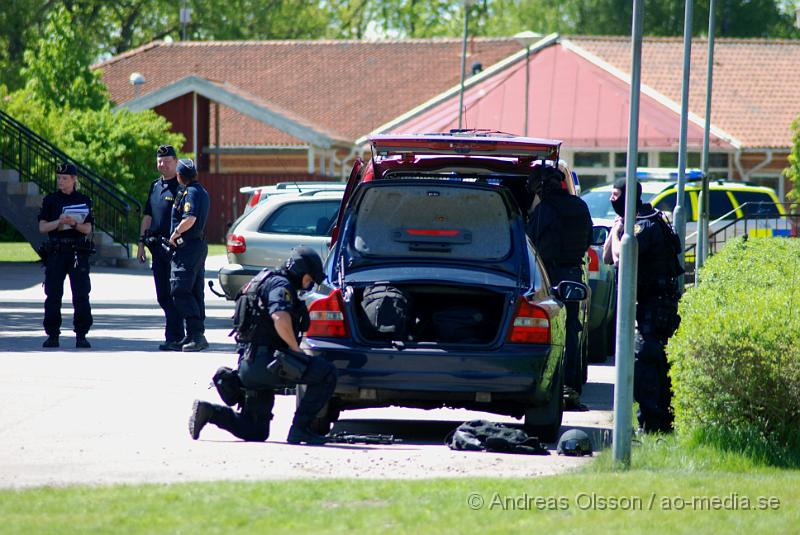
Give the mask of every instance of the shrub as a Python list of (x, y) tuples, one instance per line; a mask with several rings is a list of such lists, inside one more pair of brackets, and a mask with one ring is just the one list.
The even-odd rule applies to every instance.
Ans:
[[(800, 422), (800, 274), (800, 241), (777, 238), (730, 241), (719, 254), (709, 259), (701, 274), (701, 285), (686, 292), (680, 304), (681, 326), (667, 347), (674, 393), (673, 406), (676, 418), (676, 429), (683, 435), (733, 448), (752, 442), (754, 450), (759, 450), (758, 441), (767, 447), (789, 451), (798, 445)], [(781, 454), (765, 460), (780, 463)]]

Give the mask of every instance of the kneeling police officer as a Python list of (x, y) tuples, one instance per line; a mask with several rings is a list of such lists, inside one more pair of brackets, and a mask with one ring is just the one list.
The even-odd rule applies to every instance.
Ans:
[[(296, 410), (287, 440), (290, 444), (302, 443), (320, 445), (328, 440), (311, 430), (312, 421), (329, 400), (336, 387), (336, 371), (334, 366), (322, 357), (304, 355), (298, 345), (302, 332), (308, 329), (309, 317), (305, 303), (298, 297), (298, 290), (308, 291), (325, 279), (321, 257), (310, 247), (301, 246), (294, 249), (282, 268), (276, 271), (260, 273), (250, 284), (257, 284), (257, 299), (265, 314), (251, 341), (240, 350), (238, 378), (244, 391), (243, 399), (238, 400), (241, 410), (237, 412), (228, 407), (195, 400), (189, 422), (190, 435), (196, 440), (206, 423), (211, 423), (246, 441), (265, 441), (269, 435), (275, 388), (284, 388), (288, 384), (305, 384), (307, 388)], [(286, 365), (286, 356), (303, 368), (295, 378), (287, 378), (279, 368)]]

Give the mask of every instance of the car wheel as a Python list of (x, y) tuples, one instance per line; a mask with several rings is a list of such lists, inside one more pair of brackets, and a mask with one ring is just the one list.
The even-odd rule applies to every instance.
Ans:
[(556, 379), (553, 383), (553, 389), (550, 400), (546, 406), (530, 406), (525, 410), (524, 425), (525, 431), (531, 436), (535, 436), (542, 442), (551, 443), (556, 441), (559, 437), (563, 413), (564, 402), (563, 400), (564, 378), (563, 369), (559, 368)]
[[(312, 421), (310, 427), (313, 432), (323, 435), (327, 435), (330, 431), (333, 425), (339, 418), (340, 411), (333, 406), (330, 399)], [(296, 407), (298, 407), (302, 398), (305, 394), (306, 389), (306, 385), (297, 385), (295, 397), (296, 401)]]
[(600, 363), (605, 362), (609, 353), (608, 324), (610, 322), (605, 322), (597, 328), (588, 333), (588, 360), (592, 363)]

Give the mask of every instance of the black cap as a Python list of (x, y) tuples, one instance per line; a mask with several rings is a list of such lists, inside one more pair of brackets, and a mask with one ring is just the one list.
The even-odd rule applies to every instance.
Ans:
[(176, 169), (177, 173), (184, 179), (193, 179), (197, 174), (197, 170), (194, 163), (191, 159), (179, 159)]
[(56, 174), (70, 175), (74, 176), (78, 175), (77, 168), (73, 163), (69, 162), (61, 162), (56, 167)]
[(157, 156), (160, 157), (169, 157), (167, 156), (175, 157), (177, 156), (174, 147), (170, 145), (160, 145), (157, 150)]

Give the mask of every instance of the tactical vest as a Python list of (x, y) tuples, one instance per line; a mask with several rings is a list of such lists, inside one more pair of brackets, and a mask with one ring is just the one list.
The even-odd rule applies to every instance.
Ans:
[(648, 255), (639, 255), (638, 270), (637, 300), (641, 301), (660, 296), (670, 296), (678, 293), (677, 277), (683, 273), (678, 258), (680, 250), (680, 242), (674, 231), (661, 212), (655, 211), (645, 216), (637, 216), (636, 225), (641, 227), (640, 233), (657, 233), (658, 246), (652, 248)]

